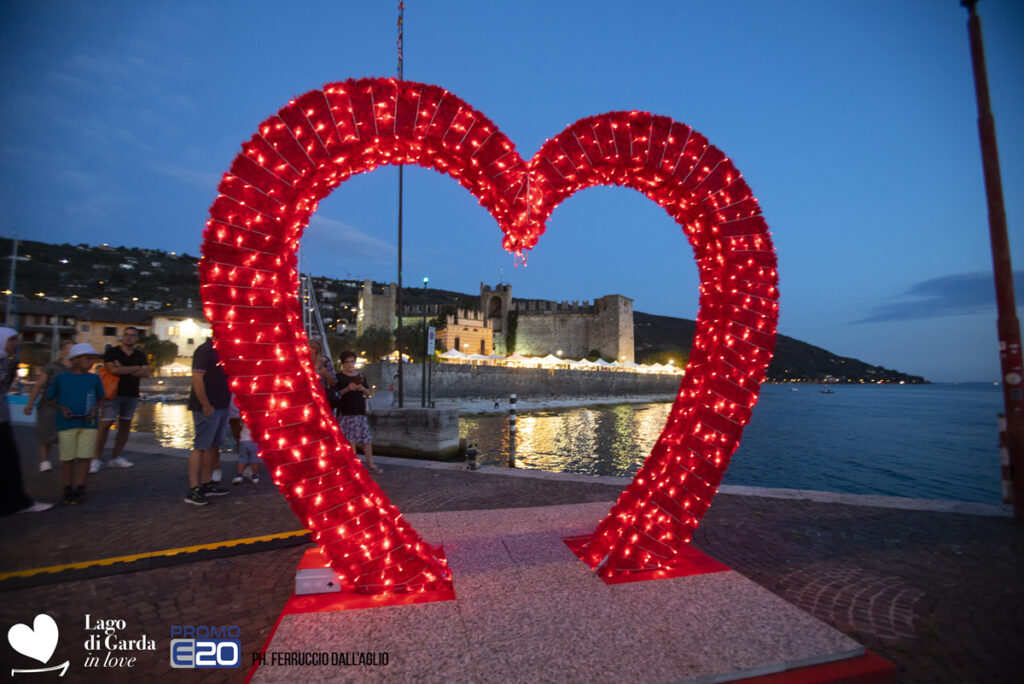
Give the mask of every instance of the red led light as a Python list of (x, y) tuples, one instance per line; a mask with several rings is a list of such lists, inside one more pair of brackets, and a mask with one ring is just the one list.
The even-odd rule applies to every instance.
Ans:
[(729, 159), (696, 131), (671, 119), (642, 112), (614, 112), (579, 120), (545, 143), (527, 164), (492, 121), (441, 87), (391, 79), (363, 79), (334, 83), (302, 95), (261, 124), (223, 177), (207, 223), (199, 268), (204, 311), (214, 330), (214, 341), (236, 391), (236, 399), (284, 496), (300, 520), (306, 521), (323, 553), (350, 590), (372, 593), (433, 590), (450, 585), (450, 571), (368, 476), (338, 430), (310, 361), (297, 293), (296, 253), (300, 237), (319, 201), (352, 175), (368, 172), (383, 164), (415, 164), (448, 174), (476, 196), (503, 230), (503, 246), (520, 258), (536, 244), (554, 207), (577, 191), (597, 184), (633, 187), (663, 208), (683, 230), (693, 249), (700, 276), (700, 308), (690, 361), (663, 433), (638, 474), (581, 552), (586, 562), (606, 575), (670, 568), (708, 508), (749, 419), (774, 348), (778, 314), (776, 261), (768, 229), (752, 192)]

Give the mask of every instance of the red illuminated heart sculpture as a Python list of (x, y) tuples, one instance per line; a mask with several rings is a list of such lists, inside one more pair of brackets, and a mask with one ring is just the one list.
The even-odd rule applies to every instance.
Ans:
[(580, 120), (547, 142), (527, 164), (491, 121), (442, 87), (390, 79), (364, 79), (336, 83), (300, 96), (263, 123), (224, 176), (204, 234), (200, 272), (203, 305), (238, 403), (278, 487), (348, 589), (368, 593), (427, 591), (449, 585), (450, 573), (433, 548), (419, 537), (364, 470), (333, 418), (311, 362), (297, 294), (296, 253), (300, 238), (319, 201), (350, 176), (387, 164), (416, 164), (449, 174), (477, 197), (504, 230), (504, 247), (520, 256), (536, 243), (554, 207), (578, 190), (595, 184), (633, 187), (663, 207), (683, 229), (694, 251), (700, 277), (700, 310), (690, 360), (665, 428), (644, 465), (590, 539), (584, 560), (606, 575), (671, 567), (708, 507), (751, 414), (774, 347), (778, 312), (776, 258), (758, 203), (729, 159), (697, 132), (668, 118), (640, 112), (614, 112)]

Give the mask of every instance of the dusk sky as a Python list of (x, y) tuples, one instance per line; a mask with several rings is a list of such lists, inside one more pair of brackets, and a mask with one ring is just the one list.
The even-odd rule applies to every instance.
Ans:
[[(435, 2), (405, 1), (405, 78), (444, 86), (492, 119), (526, 157), (576, 119), (613, 110), (646, 110), (690, 125), (731, 158), (758, 197), (779, 255), (781, 332), (834, 352), (937, 381), (996, 381), (999, 376), (991, 260), (965, 11), (957, 0), (579, 2)], [(349, 78), (396, 75), (397, 2), (3, 2), (0, 9), (0, 235), (53, 242), (126, 245), (197, 254), (218, 180), (260, 122), (306, 91)], [(692, 318), (697, 314), (697, 275), (690, 247), (670, 217), (637, 191), (594, 187), (558, 206), (524, 268), (501, 248), (501, 232), (489, 214), (451, 178), (417, 167), (405, 168), (404, 283), (475, 293), (481, 283), (510, 282), (515, 297), (587, 301), (613, 292), (633, 298), (636, 311)], [(349, 180), (322, 202), (302, 241), (302, 269), (316, 276), (396, 280), (397, 168), (389, 167)], [(1014, 264), (1024, 272), (1024, 8), (1019, 0), (980, 0)]]

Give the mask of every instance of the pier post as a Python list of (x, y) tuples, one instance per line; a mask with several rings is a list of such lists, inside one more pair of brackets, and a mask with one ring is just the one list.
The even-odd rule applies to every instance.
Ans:
[(509, 401), (509, 434), (510, 438), (509, 447), (509, 467), (513, 468), (516, 467), (515, 462), (517, 423), (516, 408), (517, 394), (511, 394)]

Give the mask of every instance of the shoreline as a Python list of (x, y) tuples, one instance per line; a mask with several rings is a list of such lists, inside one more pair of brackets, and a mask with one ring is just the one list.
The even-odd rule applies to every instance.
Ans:
[[(603, 396), (605, 397), (581, 396), (558, 398), (543, 398), (537, 399), (517, 398), (516, 409), (517, 414), (554, 409), (605, 406), (625, 404), (670, 403), (675, 400), (675, 393), (666, 394)], [(468, 397), (463, 399), (454, 399), (448, 398), (433, 402), (435, 408), (457, 408), (460, 415), (496, 415), (507, 414), (510, 409), (509, 399), (505, 397), (499, 400), (499, 407), (495, 409), (495, 399), (480, 397)], [(418, 399), (415, 400), (415, 406), (407, 397), (406, 408), (418, 408)]]

